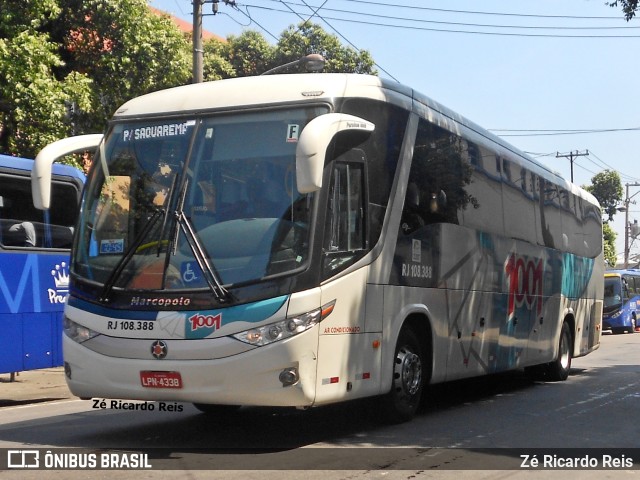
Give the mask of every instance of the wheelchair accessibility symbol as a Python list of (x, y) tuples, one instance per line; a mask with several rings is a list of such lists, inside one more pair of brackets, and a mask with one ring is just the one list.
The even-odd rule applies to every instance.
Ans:
[(181, 276), (183, 283), (188, 284), (201, 283), (202, 277), (200, 269), (198, 265), (191, 262), (186, 262), (181, 265)]

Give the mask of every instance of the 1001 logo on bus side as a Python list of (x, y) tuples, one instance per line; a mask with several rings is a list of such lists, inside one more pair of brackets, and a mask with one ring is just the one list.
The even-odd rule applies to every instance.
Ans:
[(508, 286), (508, 317), (514, 316), (515, 309), (524, 305), (530, 310), (536, 309), (536, 313), (540, 314), (542, 310), (543, 278), (543, 259), (531, 259), (527, 257), (511, 254), (505, 264), (505, 270)]

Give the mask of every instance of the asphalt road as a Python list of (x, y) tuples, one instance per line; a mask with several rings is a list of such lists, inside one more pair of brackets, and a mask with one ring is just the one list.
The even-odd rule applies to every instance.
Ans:
[[(601, 349), (588, 356), (574, 360), (572, 374), (565, 383), (534, 382), (520, 372), (435, 386), (429, 389), (429, 400), (424, 409), (412, 422), (393, 426), (379, 425), (375, 408), (367, 401), (305, 411), (246, 408), (235, 417), (208, 417), (186, 404), (171, 411), (161, 411), (159, 403), (144, 411), (126, 411), (107, 400), (104, 408), (97, 402), (66, 399), (33, 404), (16, 404), (0, 408), (0, 448), (77, 448), (92, 452), (146, 451), (155, 470), (144, 472), (145, 478), (163, 478), (168, 468), (194, 478), (277, 478), (299, 478), (299, 471), (305, 470), (305, 478), (454, 478), (465, 478), (471, 472), (474, 478), (545, 478), (560, 473), (567, 479), (579, 474), (581, 478), (609, 478), (637, 473), (628, 468), (604, 470), (538, 470), (521, 467), (522, 453), (532, 456), (543, 453), (542, 448), (572, 448), (581, 455), (623, 455), (623, 448), (634, 449), (640, 446), (640, 429), (634, 418), (640, 395), (640, 334), (603, 335)], [(141, 472), (97, 470), (76, 478), (140, 478)], [(634, 457), (632, 466), (640, 465), (640, 452), (630, 451), (626, 459)], [(30, 478), (22, 472), (4, 471), (0, 476), (22, 473), (18, 478)]]

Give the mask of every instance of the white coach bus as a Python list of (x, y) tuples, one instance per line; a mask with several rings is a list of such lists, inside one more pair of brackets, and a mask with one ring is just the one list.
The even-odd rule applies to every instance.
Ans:
[(90, 397), (193, 402), (201, 411), (222, 413), (243, 405), (310, 407), (378, 395), (390, 420), (403, 421), (414, 416), (427, 385), (524, 367), (553, 380), (566, 380), (573, 357), (585, 355), (600, 346), (604, 270), (600, 208), (594, 197), (552, 172), (497, 137), (410, 88), (372, 76), (349, 74), (296, 74), (222, 80), (159, 91), (129, 101), (116, 112), (103, 138), (67, 139), (40, 156), (37, 182), (47, 183), (47, 169), (59, 154), (92, 144), (98, 149), (84, 195), (70, 266), (70, 293), (65, 311), (64, 360), (69, 389), (80, 398)]

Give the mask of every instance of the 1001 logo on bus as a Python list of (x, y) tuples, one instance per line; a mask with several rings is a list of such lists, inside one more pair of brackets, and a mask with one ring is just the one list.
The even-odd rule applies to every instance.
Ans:
[(188, 318), (189, 324), (190, 322), (192, 332), (197, 330), (201, 328), (207, 328), (217, 330), (221, 328), (221, 322), (222, 316), (221, 314), (213, 315), (204, 315), (200, 313), (197, 313)]
[(511, 254), (507, 260), (505, 267), (505, 271), (508, 284), (508, 317), (513, 316), (516, 308), (526, 305), (529, 310), (536, 309), (537, 315), (542, 312), (543, 276), (544, 271), (542, 259), (532, 259), (522, 256)]

